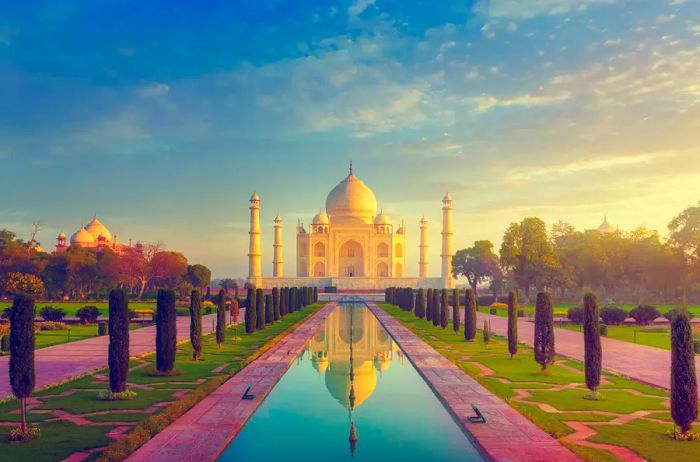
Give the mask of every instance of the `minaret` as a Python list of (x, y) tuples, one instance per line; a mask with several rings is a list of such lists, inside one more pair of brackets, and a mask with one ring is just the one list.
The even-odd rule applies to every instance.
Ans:
[(427, 278), (429, 265), (428, 260), (428, 248), (427, 227), (428, 221), (424, 216), (420, 221), (420, 234), (419, 257), (419, 278)]
[(274, 237), (273, 252), (273, 277), (283, 277), (283, 266), (282, 251), (283, 247), (282, 240), (282, 219), (278, 214), (274, 220)]
[(443, 220), (442, 241), (442, 250), (441, 254), (442, 262), (441, 276), (445, 288), (454, 288), (454, 280), (451, 273), (452, 271), (453, 244), (452, 203), (452, 198), (448, 191), (443, 199)]
[(250, 238), (249, 249), (249, 269), (248, 282), (252, 284), (257, 288), (261, 288), (262, 284), (261, 263), (261, 251), (260, 228), (260, 198), (255, 192), (250, 199), (250, 229), (249, 234)]

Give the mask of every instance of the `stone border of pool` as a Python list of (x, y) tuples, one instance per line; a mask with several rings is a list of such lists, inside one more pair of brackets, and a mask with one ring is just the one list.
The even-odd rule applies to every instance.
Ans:
[[(555, 439), (485, 388), (403, 325), (397, 320), (374, 303), (365, 302), (370, 310), (406, 355), (413, 365), (463, 430), (473, 441), (483, 454), (494, 461), (523, 462), (540, 462), (549, 461), (566, 462), (581, 461), (577, 456)], [(470, 423), (468, 417), (474, 415), (471, 404), (477, 406), (486, 419), (486, 423)]]
[[(328, 303), (257, 359), (241, 370), (203, 400), (127, 458), (128, 462), (161, 462), (194, 461), (203, 462), (216, 460), (229, 444), (238, 434), (245, 424), (299, 355), (309, 340), (323, 323), (328, 315), (338, 304)], [(255, 398), (251, 400), (240, 399), (250, 384)]]

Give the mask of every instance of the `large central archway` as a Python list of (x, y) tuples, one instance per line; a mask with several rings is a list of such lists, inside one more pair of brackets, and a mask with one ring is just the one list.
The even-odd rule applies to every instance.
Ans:
[(356, 277), (364, 275), (364, 269), (363, 248), (357, 241), (349, 240), (342, 244), (339, 251), (338, 261), (339, 263), (339, 276), (344, 277)]

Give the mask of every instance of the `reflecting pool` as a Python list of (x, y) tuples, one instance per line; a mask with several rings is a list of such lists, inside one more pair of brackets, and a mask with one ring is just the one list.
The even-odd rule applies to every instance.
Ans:
[(309, 342), (302, 353), (219, 459), (221, 461), (271, 460), (304, 461), (381, 460), (385, 462), (392, 460), (479, 461), (483, 459), (379, 322), (363, 303), (341, 304), (328, 317), (324, 325)]

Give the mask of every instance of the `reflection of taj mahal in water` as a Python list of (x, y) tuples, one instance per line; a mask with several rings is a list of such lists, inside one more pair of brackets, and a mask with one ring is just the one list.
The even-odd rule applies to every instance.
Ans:
[(254, 193), (250, 200), (250, 226), (249, 269), (248, 282), (262, 288), (297, 286), (335, 287), (341, 289), (381, 289), (394, 286), (415, 287), (451, 288), (455, 285), (451, 273), (453, 251), (452, 238), (452, 199), (448, 192), (443, 199), (443, 209), (441, 267), (441, 277), (428, 278), (428, 250), (427, 219), (420, 220), (419, 277), (406, 277), (406, 231), (402, 222), (395, 230), (393, 223), (383, 211), (377, 212), (377, 201), (373, 191), (354, 175), (351, 163), (349, 175), (330, 191), (326, 200), (326, 208), (314, 216), (308, 230), (299, 222), (296, 228), (296, 277), (283, 277), (282, 219), (278, 215), (274, 220), (273, 277), (262, 277), (261, 267), (260, 222), (260, 197)]
[[(372, 395), (377, 384), (378, 375), (390, 367), (393, 355), (400, 354), (400, 350), (366, 307), (339, 307), (326, 318), (325, 328), (320, 329), (309, 342), (308, 349), (314, 368), (323, 375), (327, 390), (341, 405), (351, 410), (357, 408)], [(351, 343), (352, 345), (352, 375), (351, 372)]]

